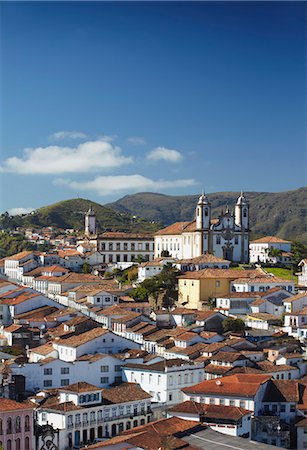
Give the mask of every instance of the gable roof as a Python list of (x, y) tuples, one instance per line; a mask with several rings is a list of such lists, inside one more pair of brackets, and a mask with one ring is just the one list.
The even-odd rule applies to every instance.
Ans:
[(264, 237), (251, 241), (251, 244), (257, 243), (255, 244), (262, 243), (272, 243), (270, 244), (279, 243), (287, 243), (291, 244), (291, 242), (280, 238), (276, 236), (264, 236)]
[(126, 382), (128, 383), (123, 383), (118, 386), (102, 389), (102, 394), (104, 400), (114, 404), (117, 403), (122, 403), (135, 401), (149, 399), (151, 398), (151, 395), (142, 389), (139, 384), (135, 383), (130, 383)]
[(227, 419), (236, 421), (240, 420), (244, 416), (251, 413), (251, 412), (242, 408), (233, 406), (217, 405), (212, 405), (208, 404), (200, 403), (190, 400), (183, 402), (178, 404), (168, 409), (169, 412), (175, 412), (193, 414), (203, 414), (204, 421), (206, 421), (206, 418), (221, 419)]
[(97, 327), (90, 330), (80, 334), (71, 336), (65, 339), (65, 338), (60, 339), (55, 342), (57, 345), (71, 347), (76, 348), (84, 344), (104, 335), (111, 332), (110, 331), (110, 330), (98, 327)]

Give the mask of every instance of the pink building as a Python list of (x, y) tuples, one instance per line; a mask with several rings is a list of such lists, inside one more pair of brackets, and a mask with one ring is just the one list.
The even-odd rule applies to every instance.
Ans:
[(33, 422), (33, 409), (32, 405), (20, 403), (10, 399), (4, 398), (0, 398), (0, 450), (34, 450)]

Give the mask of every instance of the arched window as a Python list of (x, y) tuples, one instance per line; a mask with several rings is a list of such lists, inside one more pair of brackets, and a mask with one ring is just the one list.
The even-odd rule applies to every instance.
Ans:
[(16, 450), (20, 450), (21, 446), (20, 448), (20, 440), (18, 437), (15, 442), (15, 448)]
[(0, 434), (2, 435), (3, 434), (3, 430), (2, 419), (0, 419)]
[(10, 416), (7, 420), (7, 434), (11, 434), (12, 432), (12, 420)]
[(26, 437), (25, 440), (25, 450), (30, 450), (29, 447), (29, 437)]
[(21, 431), (21, 421), (20, 416), (17, 416), (15, 422), (15, 430), (17, 433)]
[(12, 448), (11, 439), (8, 439), (7, 442), (7, 450), (12, 450)]
[(29, 431), (30, 429), (30, 419), (29, 415), (26, 415), (25, 418), (25, 431)]

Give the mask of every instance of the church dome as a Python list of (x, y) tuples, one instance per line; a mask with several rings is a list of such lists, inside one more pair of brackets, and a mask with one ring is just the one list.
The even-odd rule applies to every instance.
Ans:
[(207, 196), (203, 193), (202, 194), (199, 198), (198, 203), (198, 205), (208, 205), (210, 204)]
[(247, 202), (242, 191), (241, 192), (240, 196), (239, 196), (236, 204), (239, 205), (247, 204)]

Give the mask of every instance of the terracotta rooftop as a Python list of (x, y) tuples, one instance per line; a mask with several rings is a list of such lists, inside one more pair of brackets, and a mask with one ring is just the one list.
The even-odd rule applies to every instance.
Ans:
[(42, 273), (43, 272), (50, 273), (61, 271), (59, 272), (70, 272), (70, 270), (59, 265), (53, 265), (51, 266), (46, 266), (41, 268)]
[(276, 316), (268, 313), (250, 313), (249, 315), (248, 313), (248, 318), (249, 318), (266, 321), (274, 322), (278, 322), (279, 320), (280, 319)]
[(23, 410), (28, 410), (34, 408), (34, 404), (32, 408), (28, 403), (26, 404), (18, 402), (17, 401), (5, 398), (0, 398), (0, 412), (8, 411)]
[(8, 260), (13, 260), (17, 261), (22, 260), (22, 259), (27, 257), (33, 255), (33, 252), (31, 251), (22, 251), (22, 252), (15, 254), (11, 256), (6, 257), (5, 259)]
[(285, 299), (284, 300), (283, 302), (286, 303), (291, 303), (305, 298), (307, 303), (307, 293), (300, 293)]
[(249, 398), (253, 398), (256, 394), (262, 384), (271, 379), (271, 375), (238, 374), (224, 377), (217, 379), (204, 381), (191, 387), (183, 388), (183, 392), (189, 395), (192, 394), (200, 394), (204, 395), (208, 394), (215, 395), (227, 395), (233, 397), (237, 396)]
[(83, 381), (81, 381), (61, 388), (58, 390), (65, 391), (69, 391), (79, 393), (86, 392), (99, 391), (102, 389), (98, 387)]
[(105, 232), (99, 235), (100, 240), (101, 239), (134, 239), (151, 240), (153, 239), (153, 235), (148, 233), (135, 233), (115, 232)]
[(110, 332), (109, 330), (103, 328), (97, 327), (85, 332), (78, 335), (74, 335), (65, 339), (66, 338), (59, 339), (56, 343), (57, 345), (71, 347), (75, 348), (86, 343), (91, 341)]
[(53, 344), (52, 342), (47, 342), (47, 343), (37, 347), (31, 349), (31, 352), (36, 353), (34, 354), (46, 355), (54, 351)]
[(265, 372), (268, 373), (282, 372), (286, 371), (297, 370), (297, 368), (293, 366), (287, 365), (276, 365), (269, 361), (261, 361), (257, 362), (257, 367), (258, 367)]
[(267, 389), (263, 398), (263, 402), (289, 402), (302, 403), (306, 395), (306, 386), (300, 383), (300, 380), (277, 380), (271, 379), (268, 385)]
[(261, 284), (268, 283), (268, 284), (275, 283), (294, 283), (294, 281), (272, 276), (266, 275), (268, 276), (263, 276), (250, 278), (248, 277), (238, 278), (234, 280), (234, 283), (239, 283), (256, 284), (263, 283)]
[(122, 403), (135, 401), (149, 399), (151, 398), (151, 395), (143, 390), (138, 384), (134, 383), (123, 383), (118, 386), (105, 389), (102, 389), (102, 395), (104, 400), (114, 404), (118, 403)]
[(197, 402), (190, 400), (176, 405), (170, 408), (168, 411), (172, 412), (194, 414), (203, 414), (204, 421), (206, 421), (206, 418), (231, 420), (238, 421), (242, 419), (242, 417), (248, 414), (251, 414), (251, 412), (242, 408), (233, 406), (215, 405), (211, 405)]
[(222, 362), (233, 362), (239, 360), (246, 360), (246, 358), (244, 355), (244, 354), (237, 352), (226, 352), (220, 351), (212, 356), (211, 355), (211, 360)]
[(128, 363), (124, 366), (128, 368), (138, 369), (149, 372), (165, 372), (167, 368), (176, 367), (188, 366), (189, 365), (193, 367), (194, 363), (189, 361), (177, 358), (173, 359), (165, 359), (161, 361), (150, 364), (130, 363)]
[(207, 253), (196, 257), (187, 259), (183, 259), (176, 261), (176, 264), (185, 264), (190, 265), (188, 264), (215, 263), (223, 263), (230, 264), (230, 261), (223, 259), (211, 254)]
[(276, 236), (264, 236), (264, 237), (251, 241), (251, 244), (257, 243), (255, 244), (266, 243), (272, 243), (270, 244), (277, 243), (287, 243), (291, 244), (291, 242), (280, 238)]
[(177, 222), (164, 228), (155, 233), (155, 235), (177, 235), (182, 233), (189, 224), (191, 224), (191, 222)]
[(233, 280), (237, 279), (241, 276), (248, 277), (252, 277), (257, 278), (255, 277), (271, 278), (260, 269), (252, 270), (247, 270), (225, 269), (214, 269), (209, 268), (198, 271), (187, 272), (177, 278), (182, 279), (196, 279), (217, 278), (221, 279), (221, 278)]

